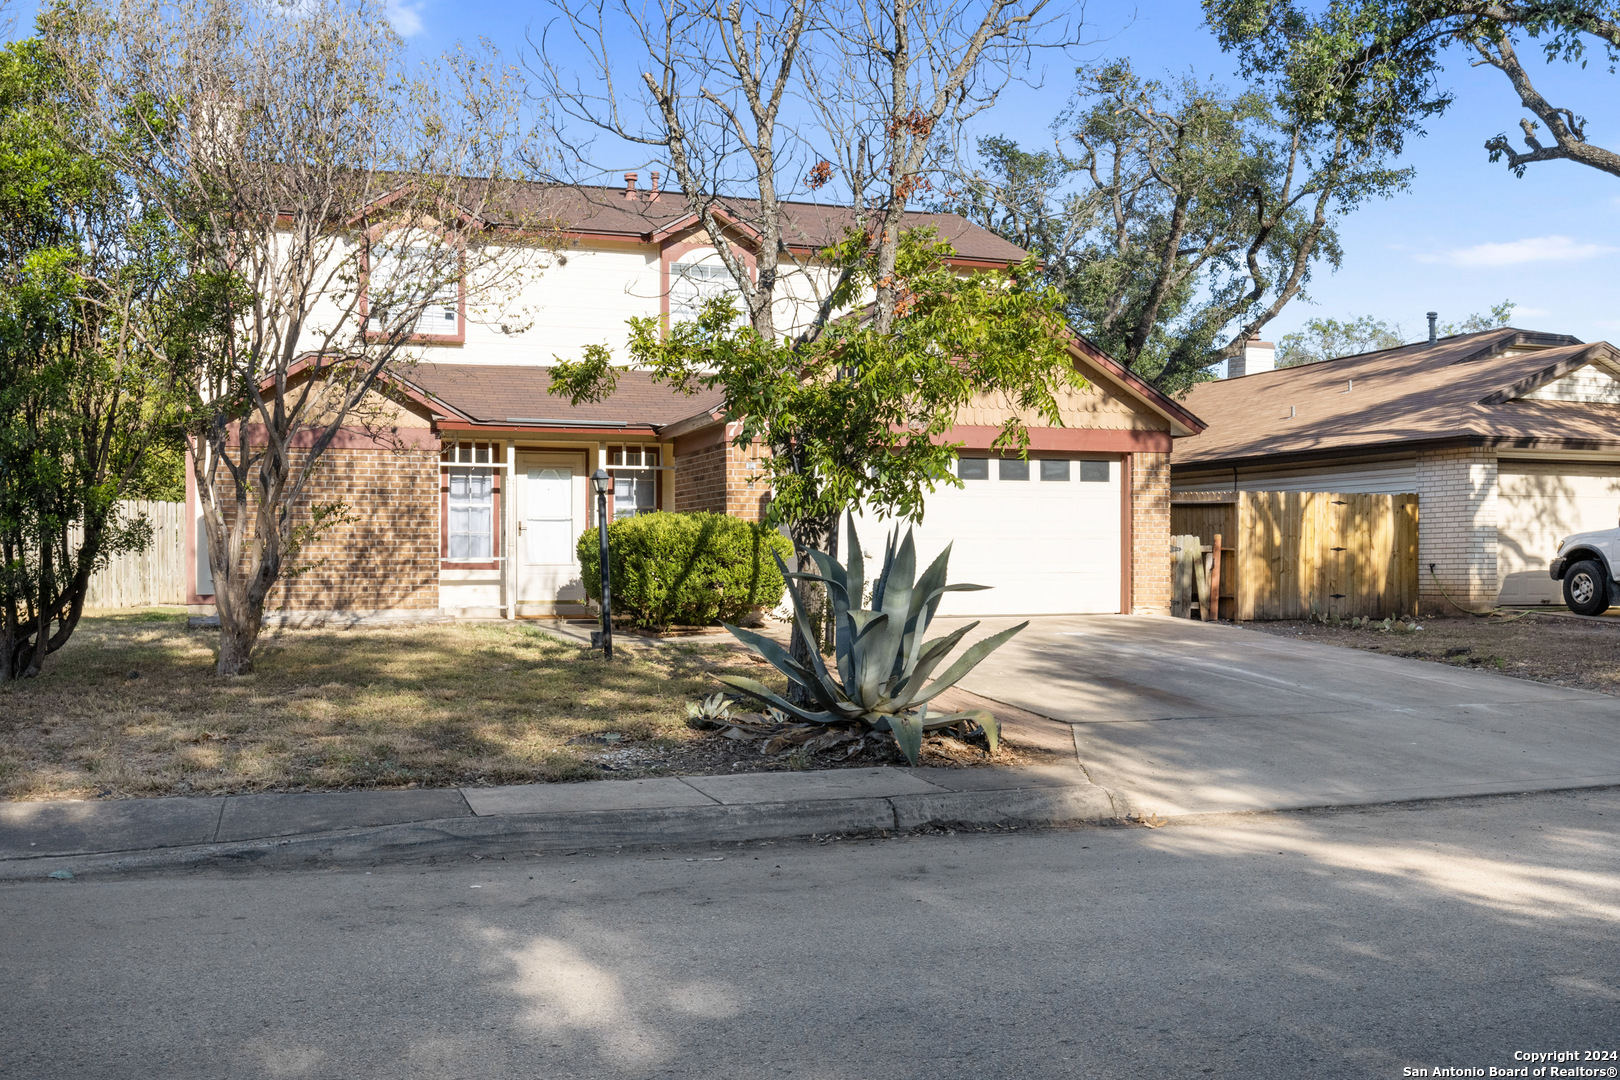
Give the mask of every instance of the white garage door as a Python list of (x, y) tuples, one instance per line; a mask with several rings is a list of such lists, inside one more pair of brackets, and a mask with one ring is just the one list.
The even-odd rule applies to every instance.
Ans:
[(1620, 464), (1556, 462), (1504, 462), (1499, 463), (1498, 568), (1502, 603), (1562, 603), (1561, 584), (1548, 576), (1548, 567), (1560, 540), (1571, 533), (1616, 527), (1620, 512)]
[[(923, 523), (916, 530), (920, 571), (948, 543), (954, 543), (947, 580), (993, 586), (985, 591), (947, 594), (940, 615), (1015, 615), (1119, 612), (1121, 595), (1121, 464), (1119, 460), (1007, 459), (963, 457), (957, 466), (965, 488), (941, 487), (927, 498)], [(878, 561), (891, 524), (868, 517), (856, 519), (864, 553)], [(877, 564), (869, 562), (870, 574), (876, 577)]]

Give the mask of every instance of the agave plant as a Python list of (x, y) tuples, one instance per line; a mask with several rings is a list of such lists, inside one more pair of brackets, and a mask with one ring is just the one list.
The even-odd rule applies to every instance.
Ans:
[(701, 728), (716, 728), (721, 727), (730, 720), (731, 699), (721, 691), (686, 705), (687, 721), (690, 726)]
[(799, 664), (782, 645), (759, 634), (728, 624), (727, 629), (802, 688), (817, 707), (807, 708), (792, 703), (755, 680), (737, 676), (718, 676), (727, 686), (802, 723), (890, 732), (910, 763), (916, 765), (925, 732), (979, 724), (993, 753), (999, 743), (999, 723), (982, 708), (954, 713), (929, 713), (927, 703), (957, 682), (989, 654), (1028, 625), (1027, 621), (971, 645), (935, 679), (928, 681), (962, 639), (979, 624), (976, 620), (938, 639), (923, 639), (946, 592), (981, 590), (988, 586), (945, 583), (950, 545), (918, 577), (912, 529), (901, 539), (890, 533), (881, 573), (872, 587), (872, 610), (859, 607), (867, 589), (863, 558), (851, 514), (849, 522), (850, 553), (845, 567), (824, 553), (811, 551), (820, 574), (795, 574), (782, 565), (800, 631), (809, 642), (816, 639), (799, 580), (820, 581), (828, 591), (835, 631), (835, 672), (813, 648), (808, 666)]

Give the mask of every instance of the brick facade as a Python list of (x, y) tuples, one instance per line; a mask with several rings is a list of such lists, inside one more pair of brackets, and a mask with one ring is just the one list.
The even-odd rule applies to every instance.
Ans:
[(296, 564), (309, 569), (282, 579), (273, 589), (266, 603), (266, 612), (352, 612), (429, 611), (439, 608), (440, 514), (440, 473), (437, 449), (333, 448), (325, 452), (293, 512), (298, 525), (309, 523), (311, 505), (343, 502), (348, 521), (328, 528), (300, 553)]
[(1440, 589), (1458, 604), (1475, 610), (1495, 605), (1500, 588), (1497, 571), (1498, 467), (1494, 450), (1467, 448), (1419, 453), (1417, 469), (1419, 502), (1419, 601), (1422, 611), (1453, 611)]
[(1163, 453), (1135, 453), (1131, 455), (1131, 614), (1169, 614), (1171, 609), (1170, 508), (1170, 455)]
[(769, 489), (764, 470), (758, 464), (765, 453), (757, 444), (744, 450), (733, 446), (729, 440), (709, 445), (683, 448), (678, 440), (675, 450), (675, 496), (672, 509), (682, 512), (705, 511), (724, 513), (744, 520), (757, 522), (764, 518), (769, 498)]

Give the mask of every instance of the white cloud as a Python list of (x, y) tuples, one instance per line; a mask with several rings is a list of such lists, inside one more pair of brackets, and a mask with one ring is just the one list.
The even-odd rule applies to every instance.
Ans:
[(1535, 262), (1559, 262), (1580, 260), (1615, 253), (1617, 248), (1602, 244), (1576, 241), (1567, 236), (1551, 235), (1499, 243), (1486, 243), (1444, 252), (1432, 252), (1417, 254), (1418, 261), (1428, 263), (1443, 263), (1460, 267), (1499, 267)]
[(402, 0), (392, 0), (387, 6), (389, 20), (396, 32), (407, 38), (414, 36), (423, 30), (422, 12), (424, 4), (420, 3), (409, 3)]

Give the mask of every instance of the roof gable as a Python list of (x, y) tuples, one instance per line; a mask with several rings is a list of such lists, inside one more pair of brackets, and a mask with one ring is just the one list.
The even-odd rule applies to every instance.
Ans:
[(1620, 380), (1604, 363), (1592, 362), (1522, 395), (1514, 400), (1538, 400), (1620, 404)]
[(1513, 401), (1566, 401), (1596, 403), (1613, 403), (1620, 398), (1604, 396), (1604, 384), (1613, 383), (1620, 374), (1620, 355), (1607, 343), (1600, 342), (1585, 348), (1571, 356), (1563, 356), (1557, 361), (1482, 398), (1481, 405), (1492, 405)]

